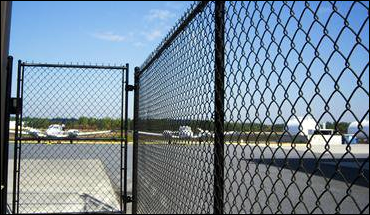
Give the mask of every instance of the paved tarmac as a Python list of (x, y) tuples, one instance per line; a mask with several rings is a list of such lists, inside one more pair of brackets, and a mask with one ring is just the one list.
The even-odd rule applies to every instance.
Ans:
[[(90, 212), (99, 212), (116, 211), (120, 209), (119, 203), (120, 169), (120, 145), (91, 144), (85, 145), (80, 145), (58, 144), (54, 145), (36, 144), (23, 144), (22, 149), (21, 176), (20, 181), (20, 195), (19, 213), (67, 213)], [(12, 204), (13, 164), (13, 144), (11, 144), (9, 168), (9, 178), (8, 203)], [(129, 164), (129, 174), (128, 189), (131, 194), (131, 173), (132, 169)]]
[[(96, 159), (73, 160), (63, 159), (46, 160), (42, 159), (28, 159), (22, 161), (22, 177), (20, 181), (19, 208), (19, 213), (76, 213), (81, 212), (85, 213), (90, 212), (106, 212), (119, 210), (119, 205), (113, 187), (109, 178), (105, 172), (102, 162)], [(9, 201), (12, 196), (12, 192), (9, 192)], [(9, 164), (13, 165), (13, 159)], [(10, 185), (13, 185), (11, 180)]]
[[(352, 186), (348, 181), (359, 172), (360, 167), (353, 158), (359, 159), (360, 163), (366, 161), (369, 155), (369, 145), (353, 145), (350, 149), (341, 145), (330, 147), (330, 154), (323, 146), (315, 145), (309, 151), (305, 145), (297, 145), (293, 151), (290, 145), (281, 146), (245, 145), (228, 144), (225, 148), (226, 159), (225, 168), (225, 211), (229, 213), (273, 213), (277, 212), (286, 213), (336, 213), (358, 213), (361, 209), (366, 208), (364, 212), (368, 214), (369, 194), (369, 185), (356, 183)], [(64, 145), (51, 145), (29, 144), (22, 148), (20, 212), (25, 213), (77, 212), (106, 211), (117, 210), (119, 206), (117, 195), (119, 187), (119, 145)], [(156, 157), (158, 161), (170, 161), (178, 169), (170, 169), (168, 174), (181, 171), (180, 167), (184, 164), (194, 163), (193, 168), (202, 160), (211, 160), (212, 153), (203, 154), (204, 157), (195, 158), (196, 152), (213, 152), (213, 145), (173, 146), (154, 144), (140, 148), (150, 153), (154, 148), (157, 152), (163, 151), (167, 157)], [(186, 180), (188, 184), (197, 184), (201, 180), (212, 180), (213, 166), (208, 167), (209, 172), (195, 176), (190, 174), (184, 176), (182, 180)], [(335, 172), (337, 159), (343, 159), (340, 165), (342, 172), (346, 179), (339, 175), (330, 180), (330, 176)], [(129, 163), (128, 187), (131, 194), (131, 171), (132, 147), (130, 144), (128, 157)], [(320, 166), (322, 171), (312, 175), (316, 168), (315, 160), (321, 156)], [(368, 160), (361, 168), (365, 177), (369, 175)], [(157, 193), (153, 198), (158, 202), (166, 204), (167, 200), (163, 199)], [(169, 181), (175, 176), (158, 173), (165, 180)], [(148, 175), (142, 175), (142, 180), (151, 183)], [(172, 190), (179, 196), (189, 194)], [(148, 188), (157, 189), (156, 184), (150, 184)], [(303, 164), (307, 168), (303, 169), (296, 168)], [(287, 160), (290, 166), (282, 168)], [(303, 156), (304, 163), (298, 163)], [(12, 194), (10, 189), (9, 194), (10, 203)], [(12, 167), (8, 174), (12, 176)]]

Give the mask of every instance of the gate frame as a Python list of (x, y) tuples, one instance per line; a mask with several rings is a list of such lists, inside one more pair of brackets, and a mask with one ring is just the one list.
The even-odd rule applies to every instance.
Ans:
[[(24, 73), (24, 69), (27, 67), (52, 68), (65, 68), (88, 69), (98, 69), (121, 70), (122, 74), (121, 101), (120, 119), (121, 123), (120, 128), (120, 138), (62, 138), (62, 140), (76, 141), (83, 140), (96, 140), (103, 141), (120, 140), (120, 197), (119, 201), (120, 209), (120, 213), (127, 213), (127, 203), (132, 202), (132, 197), (127, 195), (127, 172), (128, 138), (127, 139), (128, 131), (128, 93), (134, 90), (132, 86), (129, 83), (129, 65), (128, 63), (124, 66), (87, 65), (69, 64), (52, 64), (32, 63), (28, 63), (18, 60), (18, 66), (17, 89), (15, 101), (16, 101), (15, 111), (14, 112), (16, 116), (15, 124), (14, 151), (13, 184), (13, 191), (12, 212), (19, 214), (19, 195), (20, 175), (22, 140), (30, 140), (31, 138), (22, 138), (23, 109), (23, 95)], [(54, 140), (54, 138), (34, 138), (36, 140)]]

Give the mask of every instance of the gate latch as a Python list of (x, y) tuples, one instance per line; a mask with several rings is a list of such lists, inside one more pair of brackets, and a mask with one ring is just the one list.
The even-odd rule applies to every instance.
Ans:
[(21, 100), (16, 98), (12, 98), (10, 99), (9, 108), (9, 113), (12, 114), (16, 114), (20, 112), (21, 102), (20, 102)]
[(122, 200), (123, 200), (124, 203), (132, 203), (133, 201), (133, 200), (132, 196), (123, 196)]
[(127, 85), (126, 90), (127, 91), (134, 91), (135, 90), (135, 86), (133, 85)]

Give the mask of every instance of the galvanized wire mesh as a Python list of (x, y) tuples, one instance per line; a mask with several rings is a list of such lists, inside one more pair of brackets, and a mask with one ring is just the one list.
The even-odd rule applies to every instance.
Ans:
[[(138, 124), (138, 161), (137, 201), (139, 213), (211, 213), (221, 208), (224, 213), (369, 213), (369, 207), (369, 2), (261, 2), (227, 1), (219, 12), (214, 2), (202, 2), (194, 5), (159, 47), (142, 66), (139, 79)], [(216, 163), (215, 154), (219, 145), (213, 145), (216, 137), (223, 139), (224, 156)], [(223, 89), (215, 88), (216, 77), (225, 79)], [(215, 196), (214, 189), (222, 186), (223, 196)], [(221, 163), (224, 171), (221, 175), (213, 171)], [(217, 15), (221, 15), (223, 23), (216, 24)], [(224, 117), (224, 121), (215, 121), (215, 116)], [(216, 60), (219, 55), (224, 57), (223, 63)], [(221, 77), (215, 68), (223, 68)], [(220, 97), (224, 103), (215, 103)], [(223, 178), (221, 184), (215, 177)], [(224, 110), (221, 115), (215, 110)], [(214, 41), (225, 41), (221, 45)]]
[(16, 136), (14, 164), (15, 164), (14, 199), (14, 211), (18, 213), (80, 213), (103, 212), (118, 212), (122, 211), (123, 180), (122, 176), (123, 150), (123, 124), (125, 67), (68, 65), (32, 64), (20, 63), (19, 97), (22, 101), (22, 110), (17, 117), (19, 130)]

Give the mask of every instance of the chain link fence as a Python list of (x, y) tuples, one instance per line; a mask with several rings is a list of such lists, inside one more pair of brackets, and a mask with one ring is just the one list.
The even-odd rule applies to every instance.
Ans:
[(14, 119), (16, 123), (14, 141), (14, 156), (10, 164), (14, 166), (13, 191), (8, 194), (12, 199), (12, 210), (16, 213), (91, 213), (95, 212), (114, 213), (120, 213), (126, 209), (123, 199), (127, 194), (127, 182), (124, 176), (125, 155), (124, 114), (125, 108), (124, 104), (126, 77), (128, 66), (106, 66), (51, 64), (36, 64), (19, 62), (18, 72), (18, 112)]
[(241, 1), (211, 2), (205, 1), (195, 3), (137, 72), (136, 113), (137, 172), (135, 212), (142, 213), (369, 213), (369, 2), (257, 2)]
[[(213, 193), (213, 172), (212, 139), (205, 140), (200, 143), (194, 140), (187, 126), (197, 127), (210, 130), (213, 125), (212, 116), (214, 105), (213, 67), (214, 57), (214, 30), (213, 5), (204, 3), (199, 5), (194, 5), (194, 11), (189, 9), (188, 16), (192, 16), (201, 9), (207, 12), (197, 14), (172, 42), (152, 63), (148, 64), (148, 68), (143, 70), (140, 79), (139, 117), (138, 122), (139, 137), (138, 168), (138, 210), (142, 213), (159, 213), (186, 212), (211, 213), (213, 209), (212, 197)], [(180, 126), (184, 129), (179, 133)], [(154, 55), (162, 51), (158, 50)]]

